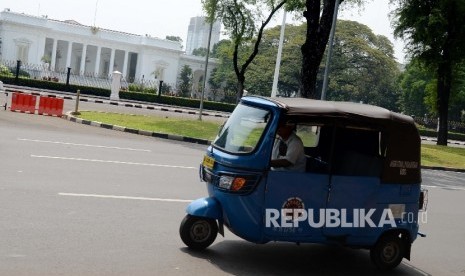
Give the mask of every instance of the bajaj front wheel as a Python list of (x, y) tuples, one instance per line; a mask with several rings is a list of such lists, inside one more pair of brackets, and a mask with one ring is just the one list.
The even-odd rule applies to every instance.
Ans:
[(216, 238), (218, 231), (218, 226), (215, 220), (207, 218), (186, 215), (181, 223), (180, 228), (180, 235), (183, 242), (190, 248), (196, 250), (202, 250), (206, 248), (213, 243)]
[(405, 246), (404, 241), (400, 238), (398, 234), (389, 234), (381, 237), (376, 244), (370, 251), (370, 257), (372, 261), (379, 269), (384, 270), (389, 270), (394, 268), (398, 266), (402, 260), (404, 255), (405, 250)]

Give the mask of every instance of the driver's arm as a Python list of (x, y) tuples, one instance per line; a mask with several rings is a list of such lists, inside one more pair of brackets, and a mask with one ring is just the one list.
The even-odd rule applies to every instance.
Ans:
[(292, 163), (286, 159), (274, 159), (276, 160), (271, 160), (270, 165), (271, 163), (271, 167), (288, 167), (294, 165), (293, 163)]

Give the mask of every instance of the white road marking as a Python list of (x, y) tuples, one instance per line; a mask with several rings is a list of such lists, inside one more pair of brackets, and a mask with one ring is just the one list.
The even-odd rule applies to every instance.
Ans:
[(465, 188), (461, 187), (453, 186), (440, 186), (426, 185), (422, 185), (423, 187), (432, 188), (437, 188), (453, 190), (465, 191)]
[(406, 262), (402, 262), (402, 264), (416, 271), (421, 274), (426, 276), (429, 275), (428, 273), (421, 270), (422, 269), (417, 268), (410, 264)]
[(87, 162), (108, 163), (116, 164), (131, 165), (143, 166), (162, 167), (168, 168), (185, 169), (197, 169), (196, 167), (180, 166), (171, 165), (159, 164), (144, 163), (130, 162), (119, 161), (105, 160), (94, 159), (76, 158), (67, 157), (47, 156), (35, 155), (31, 155), (32, 158), (56, 159), (59, 160), (80, 161)]
[(29, 142), (44, 143), (59, 144), (64, 145), (79, 146), (86, 147), (101, 148), (110, 149), (123, 150), (134, 151), (147, 152), (151, 152), (151, 150), (141, 149), (127, 148), (110, 146), (96, 145), (87, 144), (71, 143), (67, 142), (51, 141), (41, 140), (31, 139), (19, 138), (16, 140)]
[(191, 200), (179, 199), (175, 199), (155, 198), (140, 197), (122, 196), (108, 195), (88, 194), (67, 193), (58, 193), (58, 195), (63, 196), (84, 197), (102, 198), (113, 199), (120, 199), (137, 200), (150, 201), (171, 202), (189, 203), (193, 201)]

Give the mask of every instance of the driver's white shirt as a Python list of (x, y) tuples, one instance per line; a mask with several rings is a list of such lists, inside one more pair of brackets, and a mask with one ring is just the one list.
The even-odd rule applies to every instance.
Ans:
[[(285, 159), (294, 165), (286, 167), (280, 167), (272, 168), (272, 170), (301, 172), (305, 172), (306, 166), (306, 159), (304, 151), (304, 146), (302, 141), (293, 131), (286, 141), (280, 137), (276, 139), (273, 147), (272, 156), (272, 160), (279, 159)], [(286, 156), (279, 155), (279, 145), (282, 140), (287, 146)]]

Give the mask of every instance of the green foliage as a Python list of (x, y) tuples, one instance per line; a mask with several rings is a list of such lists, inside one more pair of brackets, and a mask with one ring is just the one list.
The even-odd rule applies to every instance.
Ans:
[(50, 64), (51, 63), (51, 59), (50, 55), (46, 55), (42, 56), (41, 60), (42, 62)]
[[(288, 10), (296, 10), (303, 11), (303, 17), (307, 24), (307, 27), (305, 35), (305, 40), (301, 48), (302, 56), (301, 96), (307, 98), (318, 98), (316, 87), (319, 68), (325, 52), (326, 46), (328, 42), (333, 23), (333, 15), (339, 7), (336, 7), (335, 0), (290, 0), (287, 6)], [(353, 4), (353, 3), (360, 4), (364, 1), (361, 0), (348, 0), (340, 2), (342, 5), (346, 3)]]
[(8, 67), (4, 66), (5, 65), (0, 64), (0, 75), (8, 77), (9, 76), (13, 76), (13, 74)]
[(430, 88), (434, 81), (431, 73), (417, 60), (412, 60), (406, 67), (400, 78), (401, 95), (400, 104), (401, 111), (411, 116), (422, 117), (426, 114), (434, 115), (437, 110), (430, 108), (436, 105), (435, 104), (431, 105), (430, 101), (431, 97), (426, 97), (431, 95), (431, 93), (427, 92), (427, 88)]
[(223, 90), (225, 94), (225, 102), (236, 102), (237, 80), (234, 70), (233, 59), (233, 43), (229, 40), (222, 40), (214, 47), (213, 54), (219, 61), (219, 65), (214, 69), (213, 69), (209, 80), (208, 81), (211, 87)]
[[(274, 1), (276, 0), (239, 0), (235, 1), (225, 0), (202, 0), (203, 7), (208, 16), (208, 21), (221, 20), (225, 28), (226, 32), (231, 38), (233, 53), (232, 63), (237, 80), (237, 89), (236, 102), (242, 97), (244, 89), (245, 74), (249, 66), (257, 55), (264, 29), (270, 21), (273, 16), (288, 0)], [(245, 57), (245, 62), (241, 61), (241, 57)]]
[[(255, 94), (259, 95), (270, 96), (274, 73), (274, 66), (276, 61), (277, 47), (279, 40), (281, 25), (276, 27), (266, 30), (263, 35), (259, 50), (261, 54), (256, 57), (250, 67), (246, 75), (246, 88), (250, 94)], [(296, 26), (288, 24), (286, 25), (279, 79), (278, 86), (278, 90), (281, 96), (290, 96), (297, 93), (300, 86), (302, 57), (300, 49), (305, 37), (305, 32), (306, 26), (303, 24)]]
[(460, 64), (465, 61), (465, 53), (463, 50), (465, 46), (465, 1), (447, 0), (426, 1), (418, 0), (404, 0), (402, 1), (390, 1), (396, 3), (397, 7), (394, 13), (394, 18), (395, 34), (405, 40), (411, 56), (418, 59), (430, 68), (430, 72), (433, 72), (436, 80), (435, 94), (437, 101), (436, 101), (439, 120), (438, 145), (447, 145), (447, 137), (450, 102), (451, 97), (458, 90), (456, 81)]
[(181, 94), (181, 96), (185, 97), (189, 95), (191, 91), (192, 87), (192, 70), (188, 65), (184, 65), (182, 68), (180, 75), (179, 85), (179, 89)]
[[(398, 66), (393, 56), (393, 45), (385, 36), (377, 36), (365, 25), (350, 21), (339, 21), (337, 31), (333, 56), (331, 61), (330, 80), (328, 99), (333, 100), (363, 102), (382, 106), (392, 110), (397, 110), (398, 92), (397, 78), (399, 74)], [(246, 74), (245, 88), (250, 94), (270, 96), (280, 31), (280, 25), (264, 32), (259, 50), (261, 54), (255, 58)], [(281, 96), (297, 95), (301, 84), (301, 73), (302, 55), (299, 49), (305, 39), (306, 23), (296, 26), (287, 24), (285, 33), (278, 89)], [(221, 62), (219, 66), (212, 76), (212, 80), (223, 84), (233, 74), (232, 55), (230, 48), (224, 40), (218, 48), (218, 57)], [(321, 67), (321, 73), (325, 67)]]
[(418, 58), (434, 68), (437, 68), (437, 64), (443, 60), (445, 49), (453, 58), (460, 58), (457, 61), (463, 60), (465, 54), (462, 49), (465, 45), (465, 6), (465, 1), (445, 0), (428, 1), (418, 0), (403, 0), (396, 3), (397, 7), (394, 13), (394, 17), (395, 35), (406, 40), (408, 49), (411, 56)]
[(344, 101), (362, 102), (384, 107), (391, 110), (397, 111), (399, 98), (397, 81), (400, 71), (393, 55), (394, 52), (392, 43), (386, 37), (375, 35), (368, 26), (353, 21), (339, 20), (337, 25), (331, 62), (330, 66), (329, 85), (327, 93), (327, 99), (333, 100)]
[(192, 55), (197, 56), (205, 57), (207, 54), (207, 49), (202, 47), (203, 48), (198, 48), (193, 50)]
[(182, 38), (178, 36), (166, 36), (166, 40), (175, 41), (181, 43), (183, 42)]
[(456, 65), (453, 71), (454, 72), (452, 84), (452, 90), (449, 109), (449, 116), (450, 120), (457, 121), (465, 121), (461, 118), (464, 118), (465, 110), (465, 61)]
[(172, 88), (169, 84), (163, 83), (162, 86), (161, 93), (164, 94), (170, 94), (172, 92)]
[(130, 83), (128, 86), (128, 90), (133, 92), (150, 93), (154, 94), (158, 93), (158, 89), (155, 87), (148, 87), (141, 84)]

